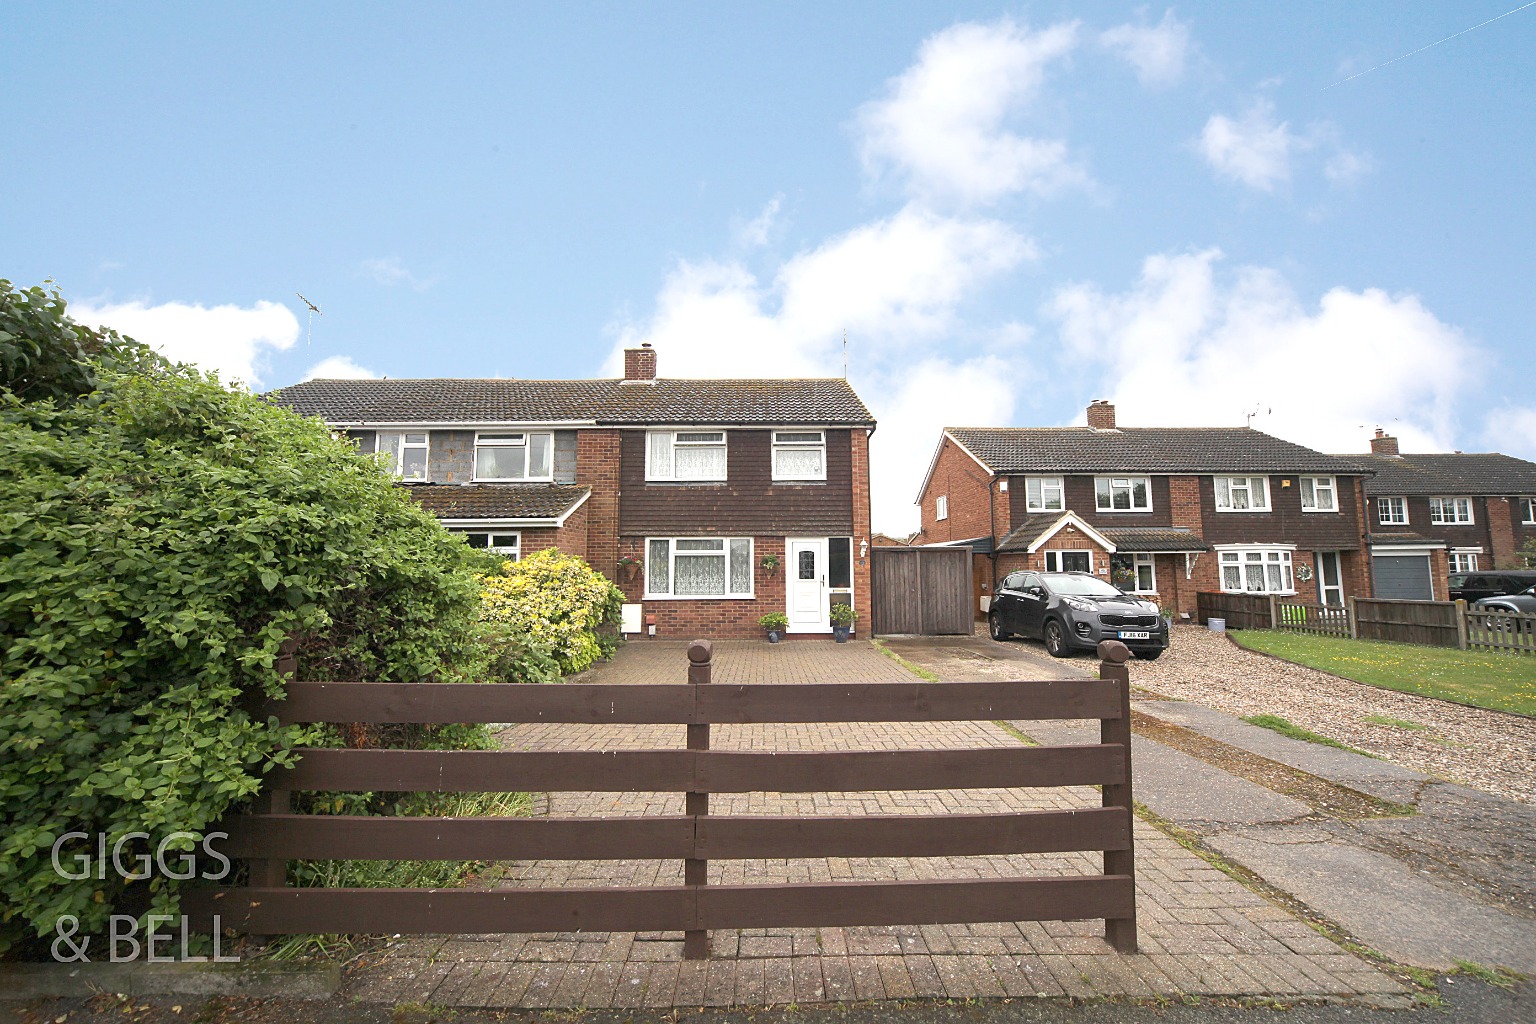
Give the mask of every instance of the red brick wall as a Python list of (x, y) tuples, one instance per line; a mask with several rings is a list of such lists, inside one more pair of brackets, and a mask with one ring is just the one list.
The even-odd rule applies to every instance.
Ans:
[(553, 547), (568, 555), (588, 559), (588, 514), (590, 499), (567, 518), (565, 526), (558, 528), (521, 528), (521, 551), (524, 556)]
[[(920, 543), (939, 543), (995, 535), (990, 520), (988, 492), (991, 485), (991, 475), (946, 435), (927, 487), (920, 499), (922, 534)], [(948, 519), (940, 521), (937, 517), (937, 499), (941, 496), (948, 496)], [(1000, 523), (1008, 523), (1005, 512), (995, 520)], [(996, 494), (993, 500), (1006, 498), (1006, 494)]]
[[(765, 634), (757, 619), (770, 612), (784, 612), (786, 607), (785, 574), (785, 545), (783, 537), (755, 537), (754, 542), (755, 573), (754, 580), (755, 599), (683, 600), (644, 600), (644, 568), (630, 580), (618, 580), (627, 602), (643, 604), (643, 617), (655, 616), (657, 639), (696, 639), (761, 638)], [(644, 537), (623, 537), (618, 540), (621, 554), (643, 563), (646, 557)], [(860, 583), (855, 565), (855, 602), (858, 607), (868, 606), (868, 570)], [(781, 564), (771, 573), (761, 567), (761, 560), (768, 554), (777, 555)], [(865, 629), (868, 620), (861, 611), (861, 618), (855, 632)], [(829, 639), (830, 634), (810, 634)]]
[(1518, 546), (1516, 539), (1521, 517), (1521, 504), (1518, 499), (1503, 497), (1487, 497), (1475, 500), (1483, 506), (1481, 511), (1487, 524), (1490, 537), (1490, 568), (1517, 568), (1523, 565), (1516, 553)]
[(871, 577), (871, 562), (866, 545), (872, 544), (871, 506), (868, 431), (854, 428), (851, 435), (852, 461), (853, 521), (852, 547), (854, 602), (857, 617), (855, 629), (862, 623), (867, 631), (872, 618)]
[(618, 430), (602, 429), (578, 431), (577, 468), (577, 482), (591, 488), (592, 493), (585, 506), (587, 526), (587, 559), (592, 566), (612, 580), (617, 578), (619, 505), (620, 436)]

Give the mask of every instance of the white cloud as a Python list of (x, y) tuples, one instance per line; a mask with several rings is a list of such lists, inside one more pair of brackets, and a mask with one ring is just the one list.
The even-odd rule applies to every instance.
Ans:
[(782, 205), (783, 194), (776, 194), (753, 219), (735, 227), (733, 234), (737, 245), (744, 248), (757, 248), (767, 245), (778, 222), (778, 216)]
[(1108, 377), (1093, 386), (1114, 396), (1123, 426), (1242, 426), (1247, 412), (1260, 409), (1255, 428), (1331, 453), (1365, 453), (1370, 426), (1389, 425), (1407, 450), (1450, 450), (1455, 432), (1453, 406), (1477, 362), (1477, 350), (1459, 331), (1436, 318), (1415, 296), (1334, 287), (1312, 307), (1304, 306), (1286, 280), (1273, 269), (1249, 267), (1218, 277), (1219, 251), (1152, 256), (1145, 261), (1140, 281), (1123, 293), (1106, 293), (1091, 284), (1060, 289), (1048, 306), (1072, 352), (1107, 368)]
[(388, 287), (404, 286), (418, 292), (423, 292), (434, 286), (438, 281), (436, 275), (427, 278), (419, 277), (407, 268), (398, 257), (366, 259), (359, 265), (359, 273), (371, 279), (381, 286)]
[(1026, 137), (1006, 129), (1008, 119), (1029, 107), (1040, 91), (1048, 66), (1067, 57), (1077, 44), (1077, 23), (1061, 23), (1036, 32), (1005, 18), (994, 24), (962, 23), (929, 37), (921, 47), (917, 62), (890, 83), (886, 97), (866, 104), (857, 115), (857, 130), (865, 169), (875, 178), (889, 172), (903, 181), (912, 196), (931, 202), (987, 203), (1011, 193), (1028, 190), (1043, 194), (1088, 181), (1086, 172), (1071, 160), (1065, 143), (1058, 140)]
[(1376, 162), (1368, 156), (1339, 148), (1327, 160), (1324, 167), (1324, 174), (1331, 183), (1341, 186), (1350, 184), (1374, 170)]
[(1150, 87), (1161, 87), (1174, 84), (1182, 77), (1191, 46), (1189, 27), (1177, 19), (1169, 8), (1158, 25), (1123, 24), (1105, 31), (1099, 35), (1100, 45), (1125, 60), (1134, 68), (1141, 83)]
[(247, 307), (228, 305), (210, 307), (173, 301), (152, 306), (140, 302), (94, 305), (88, 302), (71, 304), (68, 311), (77, 321), (96, 326), (107, 326), (151, 346), (173, 361), (193, 363), (203, 370), (217, 370), (225, 380), (237, 380), (253, 387), (260, 385), (260, 367), (269, 351), (289, 349), (299, 338), (300, 326), (294, 314), (284, 305), (264, 300)]
[(319, 379), (377, 379), (379, 374), (358, 364), (347, 356), (331, 356), (319, 362), (306, 371), (302, 379), (305, 381)]
[(1489, 414), (1483, 423), (1483, 447), (1528, 460), (1536, 461), (1536, 407), (1522, 407), (1506, 405)]
[(1304, 149), (1307, 144), (1293, 133), (1286, 122), (1276, 122), (1274, 104), (1262, 99), (1255, 102), (1240, 121), (1214, 114), (1204, 126), (1199, 144), (1201, 153), (1217, 174), (1269, 193), (1290, 180), (1292, 155), (1299, 147)]

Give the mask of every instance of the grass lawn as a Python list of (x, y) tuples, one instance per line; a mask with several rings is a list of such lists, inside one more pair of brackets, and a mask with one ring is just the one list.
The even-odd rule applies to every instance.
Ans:
[(1243, 646), (1367, 684), (1395, 690), (1458, 701), (1491, 709), (1536, 716), (1536, 656), (1516, 653), (1469, 651), (1414, 645), (1307, 635), (1286, 631), (1233, 631), (1230, 636)]

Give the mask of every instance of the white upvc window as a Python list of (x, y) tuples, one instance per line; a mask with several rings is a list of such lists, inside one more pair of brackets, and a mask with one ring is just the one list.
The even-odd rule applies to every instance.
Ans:
[(425, 432), (380, 432), (377, 436), (377, 452), (388, 457), (387, 468), (399, 479), (409, 481), (426, 481), (428, 477), (429, 449), (429, 434)]
[(1474, 572), (1479, 569), (1479, 552), (1462, 552), (1453, 550), (1449, 556), (1449, 573), (1461, 573)]
[(1218, 550), (1221, 575), (1221, 587), (1224, 592), (1275, 594), (1294, 594), (1294, 587), (1291, 550), (1277, 548), (1246, 548), (1238, 550)]
[(1141, 553), (1117, 553), (1110, 556), (1110, 583), (1126, 593), (1157, 593), (1153, 555)]
[(650, 431), (647, 435), (647, 455), (646, 478), (652, 481), (723, 481), (727, 479), (727, 453), (726, 432), (722, 430), (678, 430), (674, 431)]
[(1264, 476), (1216, 476), (1214, 480), (1216, 510), (1220, 512), (1271, 512), (1269, 495), (1268, 478)]
[(1474, 523), (1472, 504), (1470, 498), (1460, 497), (1430, 497), (1429, 502), (1431, 523), (1441, 525), (1465, 525)]
[(1026, 510), (1031, 513), (1036, 512), (1063, 511), (1065, 507), (1063, 479), (1059, 476), (1032, 476), (1026, 478)]
[(753, 542), (751, 538), (647, 538), (646, 598), (704, 599), (709, 598), (751, 598), (753, 594)]
[(453, 532), (464, 533), (467, 544), (473, 548), (507, 556), (512, 561), (517, 561), (520, 557), (520, 531), (490, 530), (486, 531), (458, 529)]
[(1076, 572), (1093, 573), (1092, 551), (1077, 549), (1075, 550), (1049, 550), (1044, 553), (1045, 572)]
[(817, 481), (826, 479), (826, 439), (824, 431), (809, 430), (805, 431), (774, 431), (772, 437), (772, 479), (776, 481)]
[(1304, 512), (1338, 512), (1336, 479), (1331, 476), (1304, 476), (1299, 479), (1301, 506)]
[(1095, 478), (1096, 507), (1099, 512), (1130, 511), (1151, 511), (1150, 478), (1143, 476), (1124, 477), (1104, 476)]
[(1379, 525), (1409, 525), (1408, 509), (1405, 497), (1380, 497), (1376, 499)]
[(553, 434), (548, 432), (477, 432), (475, 444), (474, 481), (528, 480), (533, 481), (551, 481), (553, 477)]
[(940, 521), (946, 520), (949, 514), (948, 507), (947, 496), (941, 495), (936, 498), (936, 519)]
[(1536, 497), (1526, 497), (1519, 500), (1523, 511), (1522, 522), (1525, 525), (1536, 525)]

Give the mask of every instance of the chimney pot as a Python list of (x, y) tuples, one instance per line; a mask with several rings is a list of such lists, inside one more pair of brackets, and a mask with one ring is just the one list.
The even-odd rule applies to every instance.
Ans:
[(1099, 429), (1116, 429), (1116, 411), (1115, 406), (1106, 400), (1096, 400), (1087, 406), (1087, 424), (1090, 428)]
[(1398, 439), (1394, 436), (1388, 435), (1381, 429), (1377, 428), (1374, 436), (1370, 441), (1371, 454), (1396, 456), (1400, 454)]
[(657, 374), (657, 353), (649, 343), (643, 343), (639, 348), (625, 348), (624, 380), (629, 381), (655, 380)]

